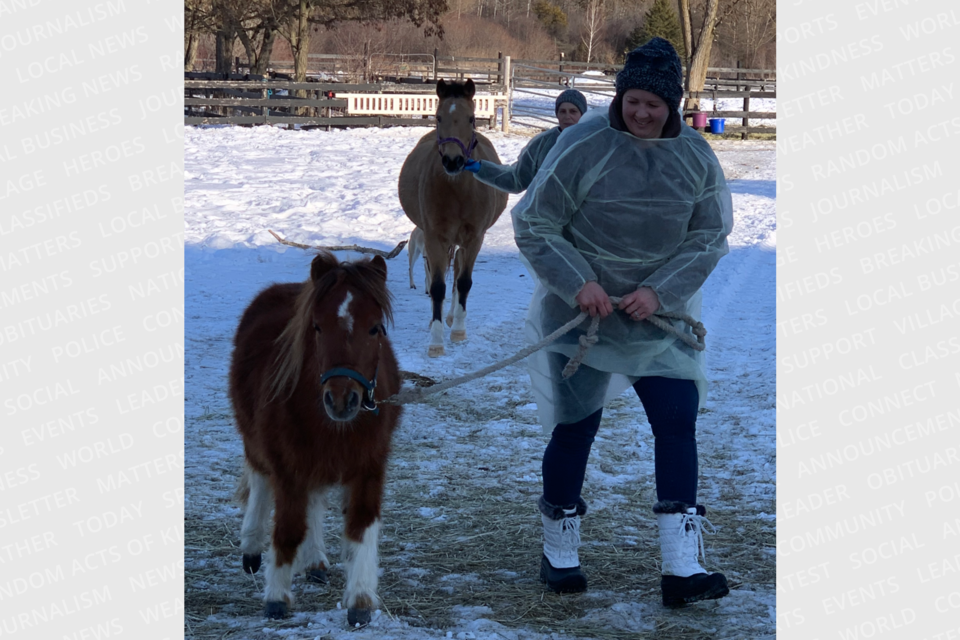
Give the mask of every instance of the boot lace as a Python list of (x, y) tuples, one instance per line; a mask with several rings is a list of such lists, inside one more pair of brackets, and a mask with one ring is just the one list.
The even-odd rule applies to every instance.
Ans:
[(574, 551), (581, 545), (580, 532), (580, 521), (579, 517), (566, 517), (561, 520), (560, 539), (560, 545), (562, 549), (566, 549)]
[(681, 536), (685, 535), (685, 531), (690, 531), (688, 535), (692, 535), (696, 544), (699, 548), (699, 555), (696, 557), (702, 557), (706, 564), (704, 543), (703, 542), (703, 527), (704, 523), (709, 526), (712, 532), (716, 532), (716, 527), (704, 516), (688, 513), (684, 513), (681, 518), (679, 531)]

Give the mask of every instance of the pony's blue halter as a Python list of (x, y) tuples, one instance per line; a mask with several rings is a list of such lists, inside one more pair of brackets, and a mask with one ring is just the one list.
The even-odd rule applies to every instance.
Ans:
[(341, 367), (337, 367), (329, 370), (322, 375), (320, 382), (321, 385), (331, 378), (338, 377), (348, 377), (358, 382), (365, 388), (367, 392), (361, 403), (361, 407), (365, 410), (372, 411), (374, 415), (378, 415), (379, 409), (374, 398), (374, 396), (379, 365), (377, 366), (372, 380), (367, 380), (363, 375), (352, 369)]

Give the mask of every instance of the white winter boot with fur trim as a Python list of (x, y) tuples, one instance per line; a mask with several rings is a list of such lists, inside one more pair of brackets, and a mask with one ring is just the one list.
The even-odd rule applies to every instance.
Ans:
[(540, 577), (550, 590), (559, 593), (573, 593), (586, 591), (587, 580), (581, 569), (577, 550), (580, 545), (580, 515), (586, 514), (586, 505), (582, 500), (568, 508), (558, 507), (547, 502), (541, 497), (539, 502), (544, 530), (544, 549), (541, 561)]
[(674, 608), (705, 599), (718, 599), (728, 594), (729, 590), (725, 576), (719, 573), (709, 573), (700, 565), (698, 558), (704, 555), (702, 535), (703, 524), (712, 525), (705, 517), (706, 509), (700, 505), (692, 507), (683, 502), (662, 500), (656, 503), (653, 508), (658, 524), (662, 557), (662, 571), (661, 589), (663, 606)]

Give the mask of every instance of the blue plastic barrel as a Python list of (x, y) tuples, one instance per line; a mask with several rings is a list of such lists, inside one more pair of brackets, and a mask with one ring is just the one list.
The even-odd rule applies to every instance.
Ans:
[(709, 124), (710, 132), (713, 134), (720, 134), (724, 132), (725, 119), (710, 119)]

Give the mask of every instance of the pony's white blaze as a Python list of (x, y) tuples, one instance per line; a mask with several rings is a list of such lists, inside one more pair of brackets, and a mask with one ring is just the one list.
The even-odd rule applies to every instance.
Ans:
[(375, 520), (364, 532), (362, 540), (358, 543), (344, 536), (344, 550), (347, 556), (346, 561), (346, 587), (343, 602), (344, 607), (350, 608), (354, 606), (358, 597), (367, 596), (376, 608), (377, 602), (376, 594), (378, 579), (377, 575), (378, 561), (378, 553), (377, 546), (380, 524), (380, 520)]
[(456, 107), (456, 103), (455, 102), (451, 102), (449, 113), (451, 113), (451, 114), (455, 111)]
[(352, 292), (348, 291), (344, 300), (341, 304), (338, 310), (338, 315), (341, 320), (341, 324), (344, 326), (348, 333), (352, 333), (353, 327), (353, 317), (349, 310), (349, 306), (353, 297)]

